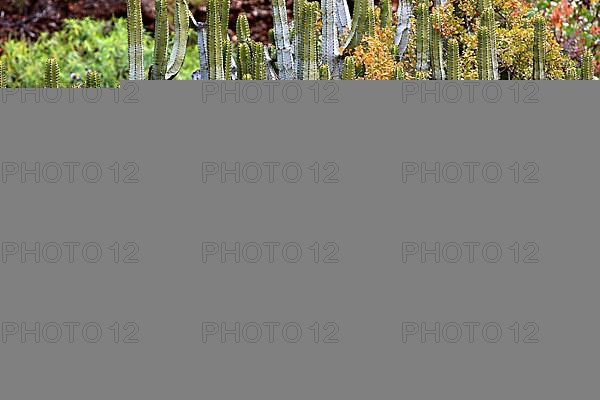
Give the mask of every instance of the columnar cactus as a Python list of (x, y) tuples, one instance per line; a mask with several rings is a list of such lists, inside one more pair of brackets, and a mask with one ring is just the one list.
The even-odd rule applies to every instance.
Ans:
[(44, 85), (45, 88), (59, 88), (60, 84), (60, 69), (57, 60), (54, 58), (48, 58), (45, 64)]
[(209, 69), (209, 80), (224, 80), (223, 59), (223, 41), (221, 19), (221, 7), (220, 0), (208, 0), (207, 18), (208, 20), (207, 34)]
[(433, 79), (438, 80), (445, 80), (445, 74), (443, 62), (443, 42), (441, 29), (442, 25), (441, 15), (436, 11), (431, 18), (431, 64)]
[(167, 0), (156, 0), (155, 5), (156, 14), (155, 23), (155, 34), (154, 57), (154, 61), (150, 69), (149, 78), (153, 80), (164, 80), (167, 69), (167, 46), (169, 39), (169, 31), (167, 9)]
[(240, 76), (242, 77), (247, 74), (251, 73), (252, 64), (251, 55), (250, 42), (243, 42), (238, 45), (238, 58), (237, 63)]
[(381, 28), (387, 28), (392, 25), (393, 15), (393, 9), (391, 0), (381, 0), (381, 4), (380, 6), (381, 10), (380, 17), (380, 24)]
[(287, 14), (285, 0), (272, 0), (274, 30), (277, 52), (277, 60), (280, 78), (283, 80), (290, 80), (294, 78), (294, 69), (291, 42), (290, 44), (289, 28), (287, 20)]
[(374, 6), (368, 6), (367, 9), (367, 19), (366, 17), (364, 32), (364, 36), (368, 36), (371, 37), (375, 35), (375, 24), (376, 26), (375, 17), (375, 11)]
[(189, 30), (189, 12), (187, 0), (176, 0), (175, 19), (174, 17), (175, 27), (175, 37), (171, 54), (167, 67), (165, 78), (169, 80), (174, 78), (179, 72), (185, 60)]
[(367, 35), (372, 26), (374, 32), (374, 18), (369, 19), (369, 9), (374, 10), (374, 4), (373, 0), (354, 0), (354, 10), (352, 20), (352, 26), (349, 34), (343, 47), (343, 49), (356, 47), (363, 40), (363, 36)]
[(487, 26), (480, 26), (477, 33), (478, 39), (477, 57), (478, 67), (478, 72), (479, 80), (493, 80), (492, 55), (491, 44), (489, 32)]
[(94, 71), (88, 71), (86, 75), (86, 78), (84, 84), (84, 88), (100, 88), (101, 86), (101, 80), (100, 75), (98, 72)]
[(348, 4), (346, 0), (335, 0), (335, 4), (336, 24), (338, 36), (346, 35), (350, 32), (352, 21), (350, 13)]
[(593, 80), (593, 55), (591, 51), (587, 50), (584, 54), (582, 60), (582, 66), (581, 71), (582, 79), (585, 80)]
[(245, 14), (239, 14), (236, 23), (236, 34), (238, 43), (247, 42), (250, 40), (250, 29), (247, 17)]
[(224, 39), (228, 38), (228, 28), (230, 9), (230, 0), (219, 0), (220, 6), (220, 13), (221, 37)]
[(322, 0), (321, 4), (322, 24), (322, 64), (331, 69), (328, 75), (335, 79), (339, 79), (339, 47), (338, 32), (336, 26), (336, 14), (335, 10), (336, 6), (336, 0)]
[(293, 0), (293, 23), (294, 25), (291, 34), (294, 44), (293, 49), (295, 60), (294, 66), (295, 70), (295, 78), (299, 80), (303, 79), (304, 38), (305, 38), (302, 32), (304, 32), (304, 21), (305, 17), (304, 8), (304, 4), (305, 0)]
[(209, 68), (208, 53), (207, 34), (206, 23), (202, 22), (198, 22), (197, 31), (199, 60), (200, 64), (199, 77), (202, 80), (209, 80)]
[(459, 46), (458, 41), (454, 38), (448, 39), (447, 64), (447, 74), (449, 80), (460, 80), (462, 77), (461, 71), (461, 67), (459, 53)]
[(416, 9), (416, 56), (417, 58), (416, 71), (429, 71), (429, 61), (430, 29), (430, 18), (428, 2), (427, 0), (423, 1), (421, 0)]
[(303, 51), (302, 55), (298, 54), (302, 60), (302, 66), (303, 80), (319, 80), (317, 49), (317, 39), (316, 22), (319, 8), (319, 4), (316, 2), (305, 2), (303, 5), (303, 31), (296, 33), (303, 36)]
[(539, 15), (533, 19), (534, 29), (533, 60), (534, 63), (533, 68), (533, 80), (544, 80), (545, 78), (546, 43), (546, 21), (544, 17)]
[(353, 56), (349, 56), (345, 58), (344, 58), (342, 74), (342, 80), (354, 80), (356, 77), (356, 71), (355, 60)]
[(143, 29), (141, 4), (141, 0), (127, 0), (128, 32), (128, 45), (129, 67), (129, 80), (144, 80), (144, 61), (142, 35)]
[(485, 10), (489, 8), (493, 8), (493, 0), (478, 0), (478, 11), (481, 13)]
[(252, 56), (253, 68), (252, 73), (253, 79), (258, 80), (267, 80), (267, 66), (265, 61), (264, 52), (264, 44), (257, 42), (252, 42)]
[(492, 75), (492, 80), (500, 80), (498, 64), (496, 30), (497, 26), (496, 25), (495, 13), (493, 9), (491, 4), (491, 0), (484, 0), (484, 8), (481, 14), (481, 19), (480, 24), (487, 27), (490, 40), (491, 51)]
[(7, 64), (5, 60), (0, 60), (0, 89), (5, 89), (7, 86)]
[(398, 58), (401, 60), (408, 46), (410, 35), (410, 17), (412, 13), (412, 0), (399, 0), (397, 12), (397, 24), (395, 37), (394, 42), (398, 47)]
[(232, 80), (232, 53), (233, 43), (229, 40), (223, 40), (223, 60), (224, 80)]

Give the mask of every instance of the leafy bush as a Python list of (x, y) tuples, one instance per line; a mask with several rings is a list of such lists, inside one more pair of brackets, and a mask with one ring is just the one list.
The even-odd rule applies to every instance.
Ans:
[[(53, 34), (43, 33), (37, 41), (30, 43), (19, 40), (8, 40), (3, 46), (8, 72), (7, 87), (41, 87), (44, 81), (44, 64), (48, 58), (56, 58), (60, 65), (63, 87), (66, 83), (77, 84), (85, 80), (87, 71), (92, 70), (99, 72), (104, 87), (114, 87), (119, 80), (128, 79), (127, 24), (126, 19), (114, 19), (110, 21), (98, 21), (88, 18), (80, 20), (65, 20), (64, 26), (62, 30)], [(152, 50), (153, 40), (150, 34), (144, 33), (144, 58), (149, 63), (152, 58)], [(190, 56), (180, 75), (182, 79), (189, 79), (194, 68), (194, 60)], [(195, 54), (191, 50), (189, 54)], [(196, 41), (194, 36), (191, 40)]]

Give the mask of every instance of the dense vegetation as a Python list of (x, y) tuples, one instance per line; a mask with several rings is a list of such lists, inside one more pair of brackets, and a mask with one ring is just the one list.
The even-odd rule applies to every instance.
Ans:
[(208, 0), (206, 21), (196, 21), (189, 9), (188, 0), (156, 0), (156, 20), (154, 34), (146, 31), (142, 23), (140, 0), (126, 0), (129, 17), (109, 21), (67, 20), (62, 30), (52, 35), (44, 33), (32, 44), (17, 40), (10, 40), (3, 44), (3, 59), (0, 63), (0, 85), (12, 87), (61, 86), (68, 87), (115, 86), (120, 79), (199, 79), (454, 79), (594, 79), (600, 46), (599, 1), (589, 0), (575, 12), (566, 0), (560, 2), (540, 1), (535, 8), (520, 0), (400, 0), (395, 10), (390, 0), (382, 0), (376, 6), (372, 0), (355, 0), (351, 14), (346, 0), (293, 0), (293, 20), (288, 21), (284, 0), (273, 0), (273, 28), (269, 33), (270, 43), (264, 44), (250, 39), (248, 22), (243, 14), (238, 17), (234, 35), (229, 29), (229, 0)]

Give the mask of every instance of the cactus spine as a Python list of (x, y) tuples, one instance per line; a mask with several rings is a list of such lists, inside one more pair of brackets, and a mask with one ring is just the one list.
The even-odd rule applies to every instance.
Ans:
[(482, 12), (480, 24), (487, 27), (489, 36), (491, 51), (492, 77), (493, 80), (499, 80), (498, 58), (497, 55), (496, 23), (495, 14), (490, 0), (485, 0), (483, 6), (485, 7)]
[(397, 12), (397, 24), (395, 37), (394, 42), (398, 47), (398, 58), (401, 60), (408, 46), (410, 35), (410, 17), (412, 13), (412, 2), (409, 0), (399, 0)]
[(281, 80), (290, 80), (294, 78), (294, 68), (292, 54), (292, 49), (290, 41), (289, 30), (285, 0), (272, 0), (274, 30), (277, 52), (277, 59), (279, 72)]
[(492, 61), (492, 56), (490, 38), (489, 31), (486, 26), (480, 26), (477, 33), (478, 39), (477, 58), (478, 72), (479, 80), (493, 80)]
[(533, 57), (534, 62), (533, 69), (533, 80), (545, 80), (546, 41), (546, 22), (544, 17), (540, 15), (535, 17), (533, 22), (534, 26), (534, 34)]
[(430, 20), (428, 0), (422, 1), (417, 5), (416, 14), (416, 54), (417, 58), (416, 71), (429, 71), (429, 61), (430, 27)]
[(336, 5), (335, 0), (322, 0), (321, 6), (322, 20), (322, 63), (329, 71), (329, 76), (335, 79), (339, 79), (339, 47), (338, 32), (336, 26), (336, 16), (335, 9)]
[(129, 70), (129, 80), (144, 80), (144, 61), (142, 35), (143, 29), (141, 5), (141, 0), (127, 0), (128, 32), (128, 48)]
[(431, 64), (433, 75), (433, 79), (438, 80), (445, 80), (445, 74), (443, 62), (443, 42), (441, 29), (442, 27), (442, 21), (441, 16), (437, 11), (432, 15), (431, 22)]
[(48, 58), (45, 64), (45, 69), (44, 88), (59, 88), (60, 84), (60, 69), (57, 60), (54, 58)]
[(356, 71), (355, 60), (353, 56), (349, 56), (345, 58), (344, 58), (342, 74), (342, 80), (354, 80), (356, 77)]
[(593, 80), (593, 55), (591, 51), (587, 50), (584, 54), (582, 60), (582, 67), (581, 71), (582, 79), (585, 80)]
[(5, 60), (0, 60), (0, 89), (4, 89), (7, 88), (7, 64)]
[(457, 39), (451, 37), (448, 41), (447, 67), (449, 80), (460, 80), (462, 77), (461, 71), (461, 67), (459, 55), (459, 45)]

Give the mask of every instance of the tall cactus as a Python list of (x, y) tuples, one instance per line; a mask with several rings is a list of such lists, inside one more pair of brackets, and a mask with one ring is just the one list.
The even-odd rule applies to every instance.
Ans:
[(356, 77), (356, 71), (355, 60), (353, 56), (349, 56), (344, 58), (343, 65), (342, 76), (342, 80), (354, 80)]
[(0, 89), (3, 89), (7, 88), (7, 65), (6, 61), (2, 59), (1, 61), (0, 59)]
[(45, 88), (60, 88), (60, 69), (57, 60), (54, 58), (48, 58), (45, 64), (44, 85)]
[(448, 40), (447, 63), (447, 74), (449, 80), (462, 80), (460, 57), (459, 56), (459, 46), (457, 38), (452, 38)]
[(298, 54), (302, 60), (302, 80), (319, 80), (319, 74), (318, 67), (317, 46), (316, 23), (319, 6), (318, 2), (305, 2), (303, 5), (303, 29), (296, 35), (302, 35), (303, 49), (302, 55)]
[(421, 1), (418, 5), (416, 11), (416, 55), (417, 59), (416, 68), (417, 71), (429, 71), (429, 62), (430, 30), (430, 18), (428, 1), (419, 0)]
[(478, 72), (479, 80), (493, 80), (492, 59), (492, 54), (490, 37), (489, 32), (487, 26), (480, 26), (477, 33), (478, 40), (477, 57)]
[(164, 80), (167, 70), (167, 46), (169, 39), (169, 32), (167, 8), (167, 0), (156, 0), (155, 5), (156, 14), (155, 23), (155, 34), (154, 57), (154, 61), (150, 70), (150, 79), (155, 80)]
[(142, 35), (144, 27), (142, 21), (141, 0), (127, 0), (128, 41), (129, 76), (129, 80), (144, 80), (144, 60)]
[(354, 10), (352, 20), (352, 24), (350, 32), (343, 46), (343, 49), (356, 47), (362, 40), (364, 35), (368, 35), (368, 31), (373, 23), (374, 27), (374, 18), (371, 23), (369, 19), (369, 9), (374, 9), (374, 4), (373, 0), (354, 0)]
[(277, 52), (277, 59), (280, 78), (283, 80), (290, 80), (294, 79), (294, 69), (288, 22), (287, 21), (287, 14), (285, 0), (272, 0), (274, 28)]
[(221, 4), (220, 0), (208, 0), (207, 18), (208, 22), (207, 33), (209, 72), (209, 80), (224, 80), (223, 57), (223, 41), (221, 19)]
[(381, 0), (380, 7), (381, 11), (380, 16), (380, 27), (385, 29), (391, 27), (393, 18), (393, 9), (391, 0)]
[(338, 32), (336, 26), (336, 0), (321, 0), (322, 28), (322, 65), (325, 65), (330, 70), (329, 75), (335, 79), (339, 79), (339, 47)]
[(230, 0), (219, 0), (220, 6), (219, 8), (220, 10), (221, 37), (224, 39), (228, 38), (228, 28), (230, 9)]
[(224, 80), (232, 80), (232, 53), (233, 43), (229, 40), (223, 40), (223, 60)]
[(293, 31), (291, 34), (293, 37), (293, 50), (295, 59), (294, 60), (295, 78), (299, 80), (303, 79), (304, 40), (305, 38), (303, 34), (305, 18), (304, 5), (305, 0), (293, 0)]
[(197, 40), (199, 59), (200, 64), (199, 75), (200, 80), (209, 80), (209, 65), (208, 56), (207, 33), (207, 23), (203, 22), (198, 22), (197, 29)]
[(431, 63), (433, 79), (438, 80), (445, 80), (445, 75), (443, 59), (443, 41), (441, 29), (442, 29), (442, 20), (439, 12), (434, 12), (431, 18)]
[(409, 43), (410, 33), (410, 17), (412, 13), (412, 0), (399, 0), (397, 12), (397, 24), (395, 37), (394, 42), (398, 47), (398, 57), (401, 61)]
[(497, 38), (496, 31), (497, 27), (496, 24), (495, 13), (490, 0), (484, 0), (483, 8), (485, 7), (482, 12), (480, 24), (487, 27), (490, 40), (491, 52), (492, 74), (492, 80), (500, 80), (499, 73), (498, 63), (497, 48)]
[(243, 42), (238, 45), (238, 59), (237, 61), (239, 76), (242, 77), (247, 74), (251, 73), (252, 63), (250, 44), (249, 42)]
[(176, 0), (175, 19), (174, 17), (175, 27), (175, 38), (170, 58), (167, 67), (165, 78), (169, 80), (174, 78), (179, 72), (185, 60), (189, 30), (189, 12), (187, 0)]
[(540, 15), (536, 15), (533, 20), (534, 28), (533, 61), (534, 62), (533, 69), (533, 80), (544, 80), (545, 78), (546, 43), (546, 21), (544, 17)]
[(481, 13), (485, 10), (489, 8), (493, 8), (493, 0), (478, 0), (478, 11)]
[(587, 50), (584, 54), (582, 60), (582, 66), (581, 71), (582, 79), (585, 80), (593, 80), (594, 75), (593, 70), (593, 55), (591, 51)]
[(267, 80), (267, 66), (265, 61), (264, 52), (264, 44), (257, 42), (252, 42), (252, 61), (253, 65), (252, 72), (253, 79), (258, 80)]

